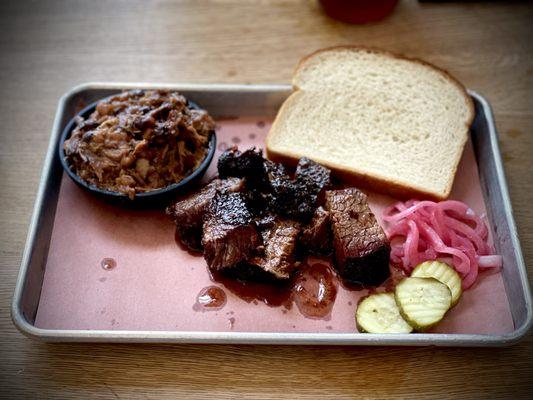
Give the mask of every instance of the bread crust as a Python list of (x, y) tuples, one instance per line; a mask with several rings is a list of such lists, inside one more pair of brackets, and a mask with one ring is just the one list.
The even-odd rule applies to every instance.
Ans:
[[(466, 138), (462, 144), (463, 150), (468, 137), (470, 128), (475, 116), (475, 110), (473, 101), (463, 84), (445, 70), (421, 59), (413, 58), (376, 48), (364, 46), (355, 45), (351, 46), (335, 46), (317, 50), (301, 59), (295, 69), (292, 82), (293, 92), (282, 105), (266, 139), (266, 155), (274, 161), (295, 165), (301, 155), (277, 152), (269, 145), (271, 133), (275, 131), (279, 116), (283, 113), (285, 107), (301, 89), (295, 84), (295, 79), (299, 72), (306, 62), (319, 54), (331, 51), (345, 50), (358, 52), (363, 51), (373, 54), (383, 55), (397, 59), (404, 60), (420, 64), (436, 71), (458, 88), (463, 95), (468, 108), (468, 117), (465, 123)], [(334, 175), (350, 183), (366, 189), (390, 195), (404, 199), (413, 198), (437, 200), (445, 200), (449, 195), (453, 185), (453, 178), (442, 196), (437, 193), (410, 186), (374, 175), (370, 175), (359, 171), (349, 170), (342, 166), (323, 160), (315, 160), (333, 170)], [(455, 176), (462, 154), (462, 150), (454, 161), (452, 177)]]

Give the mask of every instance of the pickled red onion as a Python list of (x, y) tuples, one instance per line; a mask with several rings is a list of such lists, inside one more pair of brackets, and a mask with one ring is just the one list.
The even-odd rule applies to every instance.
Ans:
[[(479, 269), (498, 268), (502, 267), (502, 256), (491, 254), (495, 251), (488, 241), (488, 229), (483, 216), (478, 216), (467, 204), (454, 200), (450, 200), (439, 202), (410, 200), (404, 203), (400, 202), (386, 209), (383, 214), (383, 220), (389, 224), (387, 235), (392, 242), (390, 259), (392, 263), (400, 265), (409, 274), (415, 266), (424, 261), (436, 259), (440, 257), (451, 257), (451, 263), (462, 278), (462, 285), (464, 289), (471, 287), (478, 275)], [(404, 238), (400, 242), (392, 240), (396, 238)]]

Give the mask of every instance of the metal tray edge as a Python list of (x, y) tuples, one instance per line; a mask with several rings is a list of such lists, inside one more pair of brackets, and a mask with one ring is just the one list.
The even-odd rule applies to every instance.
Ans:
[(22, 292), (30, 259), (32, 247), (38, 226), (38, 221), (42, 211), (46, 184), (55, 152), (56, 143), (60, 132), (61, 116), (68, 100), (79, 92), (96, 87), (113, 89), (132, 88), (163, 88), (187, 90), (207, 90), (216, 91), (235, 90), (252, 91), (263, 90), (267, 91), (290, 90), (292, 86), (284, 84), (247, 85), (241, 84), (164, 84), (88, 82), (73, 87), (61, 97), (55, 117), (51, 135), (26, 240), (19, 272), (11, 305), (11, 317), (14, 324), (20, 332), (31, 338), (49, 342), (119, 342), (138, 343), (142, 342), (163, 343), (201, 343), (266, 344), (284, 345), (297, 344), (324, 345), (345, 345), (356, 344), (372, 346), (386, 345), (472, 347), (495, 346), (504, 346), (516, 343), (526, 335), (533, 323), (533, 310), (528, 277), (518, 237), (499, 148), (492, 110), (487, 100), (475, 91), (468, 90), (469, 94), (478, 100), (483, 107), (485, 114), (490, 121), (489, 130), (492, 156), (494, 156), (498, 179), (504, 201), (503, 205), (512, 234), (511, 238), (517, 260), (525, 298), (527, 315), (525, 322), (511, 333), (499, 335), (459, 334), (439, 334), (385, 335), (366, 334), (355, 337), (352, 333), (341, 334), (329, 333), (275, 333), (276, 337), (272, 338), (273, 332), (189, 332), (155, 331), (51, 330), (37, 328), (29, 323), (22, 313), (21, 306)]
[(32, 336), (31, 331), (34, 327), (27, 321), (23, 314), (21, 304), (24, 285), (38, 226), (38, 222), (42, 213), (46, 184), (50, 175), (57, 141), (59, 137), (61, 121), (61, 115), (63, 114), (65, 104), (68, 98), (75, 93), (73, 89), (61, 96), (58, 104), (58, 108), (55, 115), (51, 135), (42, 169), (40, 180), (26, 238), (26, 240), (22, 255), (21, 263), (15, 286), (11, 307), (11, 317), (14, 324), (21, 332), (28, 336)]
[(486, 118), (489, 122), (488, 127), (489, 131), (491, 152), (495, 163), (496, 172), (503, 202), (502, 206), (504, 210), (506, 218), (511, 234), (510, 238), (511, 242), (517, 262), (517, 265), (524, 294), (526, 313), (526, 317), (523, 324), (512, 332), (519, 338), (525, 336), (533, 324), (533, 303), (525, 261), (523, 256), (511, 202), (501, 155), (492, 107), (486, 98), (473, 90), (468, 90), (468, 93), (478, 101), (483, 107)]

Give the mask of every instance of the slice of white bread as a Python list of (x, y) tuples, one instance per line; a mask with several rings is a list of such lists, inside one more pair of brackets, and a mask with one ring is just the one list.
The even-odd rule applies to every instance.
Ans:
[(294, 91), (281, 107), (266, 139), (267, 156), (274, 160), (294, 164), (304, 156), (331, 168), (336, 175), (361, 187), (403, 198), (409, 197), (443, 199), (448, 197), (474, 115), (473, 103), (463, 86), (446, 72), (420, 60), (409, 59), (384, 51), (359, 47), (337, 47), (317, 51), (303, 59), (298, 66), (293, 79)]

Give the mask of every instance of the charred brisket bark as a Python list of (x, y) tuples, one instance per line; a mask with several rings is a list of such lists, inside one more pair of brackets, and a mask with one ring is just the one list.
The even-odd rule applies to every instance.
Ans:
[(306, 220), (310, 218), (314, 213), (317, 207), (321, 202), (324, 189), (330, 187), (331, 183), (331, 174), (330, 170), (322, 166), (307, 158), (301, 158), (297, 166), (295, 183), (297, 198), (297, 207), (298, 213), (301, 219)]
[(243, 152), (239, 151), (237, 147), (233, 146), (222, 153), (219, 158), (217, 165), (218, 173), (220, 178), (223, 179), (230, 177), (248, 178), (248, 186), (256, 187), (263, 185), (265, 175), (264, 166), (265, 159), (263, 158), (261, 150), (255, 150), (255, 148), (248, 149)]
[(323, 190), (330, 186), (330, 170), (306, 158), (302, 158), (298, 164), (294, 181), (289, 175), (282, 164), (272, 162), (263, 158), (261, 151), (257, 151), (253, 148), (241, 153), (235, 146), (224, 152), (220, 157), (217, 165), (220, 178), (233, 177), (246, 178), (246, 184), (250, 194), (251, 206), (257, 212), (268, 210), (283, 216), (301, 221), (308, 221), (312, 216), (318, 204)]
[(166, 212), (171, 218), (177, 226), (177, 233), (181, 241), (191, 250), (198, 251), (202, 249), (201, 241), (204, 216), (212, 200), (215, 196), (217, 190), (223, 193), (228, 192), (241, 192), (244, 188), (244, 181), (239, 178), (224, 179), (226, 180), (215, 179), (198, 192), (192, 194), (168, 207)]
[(246, 204), (246, 197), (241, 193), (217, 193), (211, 202), (203, 224), (202, 244), (204, 249), (204, 257), (211, 271), (218, 271), (233, 267), (240, 263), (245, 262), (253, 256), (261, 242), (253, 217)]

